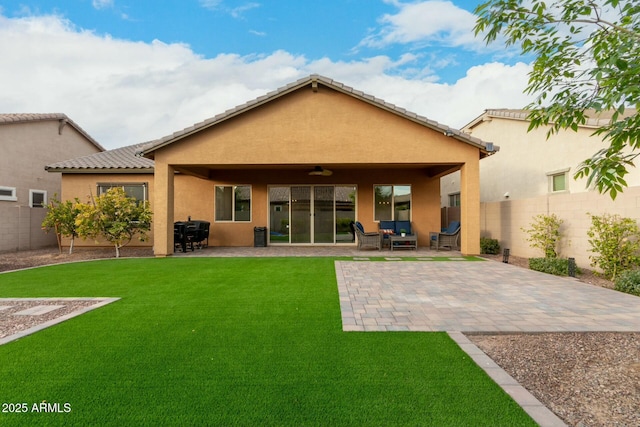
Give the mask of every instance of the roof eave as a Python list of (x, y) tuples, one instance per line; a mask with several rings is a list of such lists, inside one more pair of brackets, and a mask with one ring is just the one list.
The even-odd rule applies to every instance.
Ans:
[(154, 174), (154, 168), (66, 168), (44, 167), (47, 172), (57, 173), (80, 174), (111, 174), (116, 173), (120, 174), (124, 173), (131, 174)]

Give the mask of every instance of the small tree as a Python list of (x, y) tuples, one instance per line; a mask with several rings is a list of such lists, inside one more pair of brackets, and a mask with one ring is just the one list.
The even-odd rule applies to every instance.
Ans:
[(60, 252), (62, 253), (62, 247), (61, 236), (70, 237), (71, 240), (69, 250), (69, 254), (73, 254), (74, 241), (78, 234), (77, 230), (76, 219), (81, 210), (81, 203), (79, 199), (75, 197), (74, 201), (68, 200), (64, 202), (60, 202), (54, 195), (49, 204), (46, 216), (42, 224), (42, 229), (46, 232), (53, 230), (55, 231)]
[(587, 233), (591, 247), (590, 251), (595, 254), (590, 256), (591, 266), (600, 268), (605, 276), (614, 281), (619, 273), (630, 269), (639, 264), (638, 250), (640, 249), (640, 230), (636, 221), (630, 218), (623, 218), (618, 215), (605, 214), (600, 216), (590, 214), (592, 225)]
[(545, 258), (557, 258), (558, 254), (557, 248), (561, 238), (560, 228), (563, 221), (554, 214), (548, 215), (540, 214), (533, 217), (533, 221), (528, 229), (522, 227), (522, 231), (526, 232), (530, 236), (527, 239), (531, 247), (541, 249), (544, 253)]
[(128, 197), (122, 188), (115, 187), (110, 189), (105, 193), (92, 200), (92, 202), (82, 206), (82, 209), (76, 220), (79, 235), (83, 237), (90, 237), (95, 238), (102, 237), (114, 245), (117, 258), (120, 254), (120, 249), (131, 241), (136, 234), (141, 241), (146, 241), (148, 231), (150, 230), (152, 213), (145, 202), (139, 202), (134, 198)]

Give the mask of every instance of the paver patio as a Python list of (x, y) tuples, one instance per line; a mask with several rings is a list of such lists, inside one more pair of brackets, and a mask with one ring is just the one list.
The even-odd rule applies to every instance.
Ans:
[(640, 332), (640, 298), (612, 290), (583, 283), (571, 278), (564, 278), (525, 269), (497, 262), (426, 262), (414, 261), (395, 262), (335, 261), (344, 331), (440, 331), (481, 332), (566, 332), (603, 331)]

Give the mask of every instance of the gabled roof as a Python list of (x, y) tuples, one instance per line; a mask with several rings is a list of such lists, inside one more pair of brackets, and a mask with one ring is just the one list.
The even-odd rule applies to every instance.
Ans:
[(365, 93), (352, 88), (334, 80), (317, 74), (313, 74), (269, 93), (196, 124), (155, 141), (146, 146), (138, 154), (153, 158), (153, 151), (174, 143), (184, 138), (237, 116), (304, 87), (309, 86), (315, 90), (319, 84), (360, 100), (420, 124), (426, 127), (478, 148), (486, 155), (498, 148), (492, 146), (487, 151), (487, 145), (481, 140), (412, 112)]
[[(463, 127), (463, 129), (470, 129), (482, 122), (494, 118), (500, 118), (523, 121), (529, 121), (528, 116), (530, 114), (530, 110), (522, 109), (487, 109), (480, 115)], [(584, 125), (580, 125), (580, 127), (589, 128), (597, 128), (607, 124), (611, 121), (613, 110), (596, 113), (595, 111), (585, 112), (589, 117)], [(620, 116), (620, 119), (636, 114), (636, 109), (628, 108), (623, 115)]]
[(149, 142), (146, 142), (80, 157), (51, 164), (46, 166), (44, 169), (50, 172), (79, 173), (112, 173), (116, 172), (137, 173), (153, 173), (154, 161), (150, 159), (136, 156), (136, 152)]
[(105, 151), (105, 148), (103, 147), (76, 123), (63, 113), (10, 113), (8, 114), (0, 114), (0, 125), (41, 121), (56, 121), (60, 122), (60, 132), (65, 124), (69, 124), (73, 127), (89, 141), (101, 151)]

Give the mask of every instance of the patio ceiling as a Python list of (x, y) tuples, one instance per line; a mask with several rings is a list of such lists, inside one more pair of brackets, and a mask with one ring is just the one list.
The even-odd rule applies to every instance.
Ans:
[[(218, 171), (260, 170), (267, 171), (296, 171), (307, 172), (312, 170), (317, 164), (305, 164), (285, 165), (281, 164), (267, 165), (262, 164), (258, 165), (225, 165), (174, 165), (175, 170), (183, 174), (193, 176), (204, 179), (214, 179)], [(321, 166), (334, 172), (360, 170), (423, 170), (426, 177), (432, 179), (438, 178), (456, 171), (461, 168), (462, 164), (415, 164), (405, 163), (403, 164), (322, 164)]]

